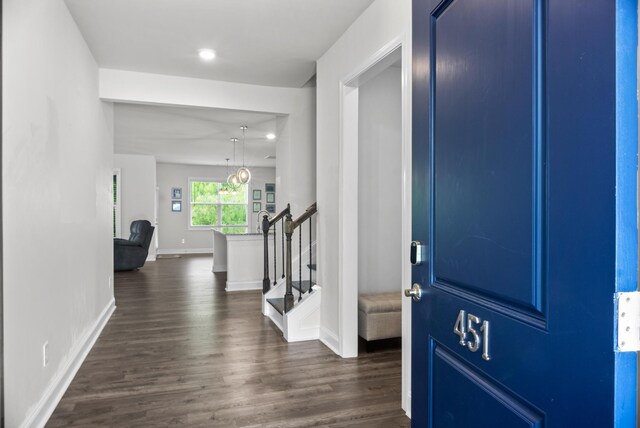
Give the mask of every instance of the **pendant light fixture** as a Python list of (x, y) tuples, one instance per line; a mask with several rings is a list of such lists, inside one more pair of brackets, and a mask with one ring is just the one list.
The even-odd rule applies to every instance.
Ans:
[(249, 183), (251, 179), (251, 173), (249, 169), (245, 165), (245, 146), (246, 138), (245, 133), (248, 128), (246, 125), (243, 125), (239, 128), (242, 130), (243, 138), (243, 156), (242, 167), (238, 169), (236, 174), (239, 180), (239, 183), (244, 184)]
[[(220, 191), (219, 189), (219, 194), (225, 195), (230, 193), (229, 188), (228, 186), (221, 186)], [(229, 173), (229, 158), (226, 158), (226, 174), (228, 177)]]
[[(234, 174), (229, 175), (227, 179), (227, 183), (232, 185), (234, 190), (236, 185), (240, 184), (240, 182), (236, 173), (232, 173)], [(235, 162), (235, 151), (236, 143), (238, 140), (238, 138), (230, 138), (233, 143), (233, 154), (234, 164)]]

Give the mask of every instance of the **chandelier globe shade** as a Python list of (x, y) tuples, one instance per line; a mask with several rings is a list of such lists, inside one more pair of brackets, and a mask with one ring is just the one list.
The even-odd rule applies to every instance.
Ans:
[(242, 130), (242, 145), (243, 155), (242, 166), (237, 170), (236, 174), (241, 184), (246, 184), (250, 182), (251, 178), (251, 173), (249, 169), (245, 165), (245, 152), (246, 136), (245, 134), (248, 127), (247, 125), (243, 125), (239, 128)]
[(227, 181), (229, 184), (236, 185), (242, 184), (237, 174), (235, 173), (232, 174), (227, 177)]
[(236, 174), (238, 178), (240, 183), (245, 184), (250, 182), (251, 178), (251, 173), (249, 169), (245, 167), (240, 167), (242, 168), (239, 168)]

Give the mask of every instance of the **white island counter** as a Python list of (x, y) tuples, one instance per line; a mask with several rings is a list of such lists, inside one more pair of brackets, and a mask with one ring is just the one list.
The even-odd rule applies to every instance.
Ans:
[[(226, 266), (227, 274), (226, 291), (261, 290), (264, 271), (264, 239), (262, 233), (234, 234), (224, 235), (219, 232), (214, 232), (214, 273), (216, 270), (216, 238), (220, 242), (222, 239), (221, 235), (226, 238)], [(269, 236), (269, 248), (273, 248), (273, 236)]]
[(212, 272), (216, 273), (221, 272), (227, 272), (227, 242), (226, 235), (212, 228), (213, 234), (213, 263)]

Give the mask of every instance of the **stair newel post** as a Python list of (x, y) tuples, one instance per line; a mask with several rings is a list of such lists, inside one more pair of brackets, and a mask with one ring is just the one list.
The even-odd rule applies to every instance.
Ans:
[[(282, 271), (282, 278), (285, 278), (285, 256), (284, 258), (285, 250), (285, 249), (284, 228), (285, 227), (282, 227), (281, 232), (282, 252), (282, 264), (283, 262)], [(290, 204), (287, 204), (286, 212), (290, 213)]]
[(285, 259), (286, 273), (286, 292), (284, 298), (284, 312), (286, 313), (294, 307), (294, 297), (292, 291), (292, 259), (291, 261), (292, 251), (291, 244), (294, 227), (291, 214), (289, 212), (286, 216), (285, 226), (286, 244), (286, 255)]
[(269, 269), (268, 262), (269, 264), (268, 255), (268, 244), (269, 224), (268, 215), (264, 215), (262, 222), (262, 229), (264, 240), (264, 267), (263, 290), (263, 294), (267, 293), (270, 289)]
[(274, 226), (274, 241), (273, 239), (274, 247), (274, 280), (273, 285), (275, 286), (277, 283), (277, 238), (276, 240), (277, 234), (277, 223), (279, 222), (275, 222), (273, 226)]

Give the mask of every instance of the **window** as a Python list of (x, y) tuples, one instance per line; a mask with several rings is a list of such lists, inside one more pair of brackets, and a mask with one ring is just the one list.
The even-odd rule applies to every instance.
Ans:
[(238, 190), (234, 192), (231, 185), (205, 179), (190, 179), (190, 227), (208, 229), (212, 227), (226, 234), (246, 233), (248, 229), (248, 185), (237, 185)]

